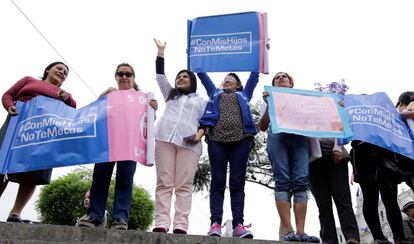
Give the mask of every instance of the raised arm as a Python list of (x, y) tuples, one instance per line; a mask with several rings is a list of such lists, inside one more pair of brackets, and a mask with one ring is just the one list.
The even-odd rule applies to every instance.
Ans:
[(159, 40), (154, 38), (153, 40), (157, 47), (157, 51), (156, 68), (156, 74), (165, 74), (164, 67), (164, 55), (166, 44), (166, 42), (162, 42)]
[(216, 89), (217, 89), (214, 84), (211, 80), (207, 73), (201, 72), (202, 73), (197, 73), (197, 75), (201, 81), (201, 82), (205, 88), (209, 97), (212, 97)]
[(158, 57), (164, 57), (164, 53), (166, 45), (166, 42), (161, 42), (160, 40), (153, 38), (155, 39), (153, 39), (158, 49), (157, 54)]
[(156, 79), (159, 87), (164, 98), (165, 99), (167, 99), (172, 88), (166, 76), (165, 77), (164, 62), (164, 53), (166, 46), (166, 42), (162, 42), (159, 40), (154, 38), (154, 43), (156, 44), (157, 48), (156, 69)]
[(248, 80), (246, 83), (244, 90), (245, 93), (249, 102), (252, 98), (254, 90), (258, 83), (259, 79), (259, 73), (257, 72), (251, 72)]

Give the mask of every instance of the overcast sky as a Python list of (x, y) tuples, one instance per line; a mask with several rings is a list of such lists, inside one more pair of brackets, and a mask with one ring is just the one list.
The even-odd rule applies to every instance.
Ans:
[[(295, 88), (312, 89), (315, 82), (325, 83), (345, 79), (350, 88), (349, 93), (358, 94), (385, 91), (394, 103), (401, 92), (412, 89), (414, 74), (412, 67), (414, 59), (413, 8), (411, 1), (383, 1), (379, 0), (323, 1), (296, 0), (292, 1), (238, 0), (161, 0), (157, 1), (109, 0), (74, 0), (68, 1), (58, 0), (13, 0), (42, 34), (37, 31), (10, 0), (2, 0), (0, 4), (0, 93), (2, 94), (18, 80), (26, 75), (40, 77), (46, 65), (63, 58), (71, 68), (69, 75), (62, 88), (72, 93), (80, 108), (97, 99), (94, 94), (99, 94), (110, 86), (115, 86), (114, 71), (119, 62), (127, 62), (134, 66), (138, 83), (142, 90), (154, 92), (160, 103), (159, 115), (164, 107), (161, 94), (154, 81), (156, 48), (152, 37), (167, 41), (166, 57), (166, 74), (172, 81), (177, 71), (186, 67), (186, 50), (187, 20), (203, 16), (252, 11), (267, 12), (271, 48), (269, 53), (270, 75), (261, 75), (259, 84), (255, 92), (255, 100), (260, 99), (263, 86), (269, 84), (274, 74), (280, 71), (287, 71), (295, 80)], [(271, 190), (247, 183), (246, 196), (246, 223), (252, 223), (255, 237), (261, 239), (277, 239), (278, 221)], [(208, 198), (197, 195), (194, 201), (189, 234), (205, 234), (209, 226)], [(141, 185), (154, 195), (155, 168), (146, 168), (139, 166), (135, 178), (135, 183)], [(17, 187), (11, 183), (0, 201), (0, 221), (6, 218), (13, 202)], [(309, 209), (306, 228), (310, 234), (317, 235), (319, 230), (316, 207), (312, 198)], [(37, 219), (34, 207), (35, 196), (23, 212), (22, 218)], [(53, 179), (68, 172), (69, 168), (54, 169)], [(224, 72), (211, 75), (218, 83), (225, 76)], [(224, 219), (231, 217), (227, 203)], [(6, 114), (5, 110), (0, 110), (0, 116), (4, 122)], [(204, 89), (200, 86), (198, 92), (205, 97)], [(247, 78), (248, 73), (241, 73), (241, 78)]]

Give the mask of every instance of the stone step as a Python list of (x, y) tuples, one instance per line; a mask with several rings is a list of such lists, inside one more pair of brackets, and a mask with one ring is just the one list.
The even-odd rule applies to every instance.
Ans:
[(69, 243), (86, 244), (123, 243), (146, 244), (261, 244), (294, 243), (292, 242), (284, 242), (265, 240), (226, 238), (213, 237), (197, 235), (186, 235), (170, 234), (146, 232), (133, 230), (124, 231), (120, 230), (113, 230), (101, 228), (84, 228), (68, 226), (40, 224), (27, 224), (0, 222), (0, 244), (38, 244), (43, 243), (47, 244), (51, 243), (64, 244)]

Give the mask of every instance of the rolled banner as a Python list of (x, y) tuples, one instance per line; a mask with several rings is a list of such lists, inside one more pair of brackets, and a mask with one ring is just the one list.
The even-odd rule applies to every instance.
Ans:
[[(155, 122), (155, 112), (153, 108), (147, 103), (147, 109), (148, 113), (146, 117), (147, 117), (147, 124), (146, 122), (147, 127), (146, 146), (147, 146), (146, 155), (147, 155), (146, 160), (146, 165), (149, 166), (153, 166), (155, 161), (155, 138), (154, 134), (155, 132), (154, 128)], [(154, 94), (150, 91), (147, 96), (148, 101), (154, 98)]]

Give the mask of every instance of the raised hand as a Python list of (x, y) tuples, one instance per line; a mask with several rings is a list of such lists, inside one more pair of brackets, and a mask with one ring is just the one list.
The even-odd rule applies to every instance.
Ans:
[(159, 40), (155, 38), (153, 38), (154, 41), (158, 49), (157, 56), (162, 57), (164, 57), (164, 51), (166, 47), (166, 42), (162, 42)]

